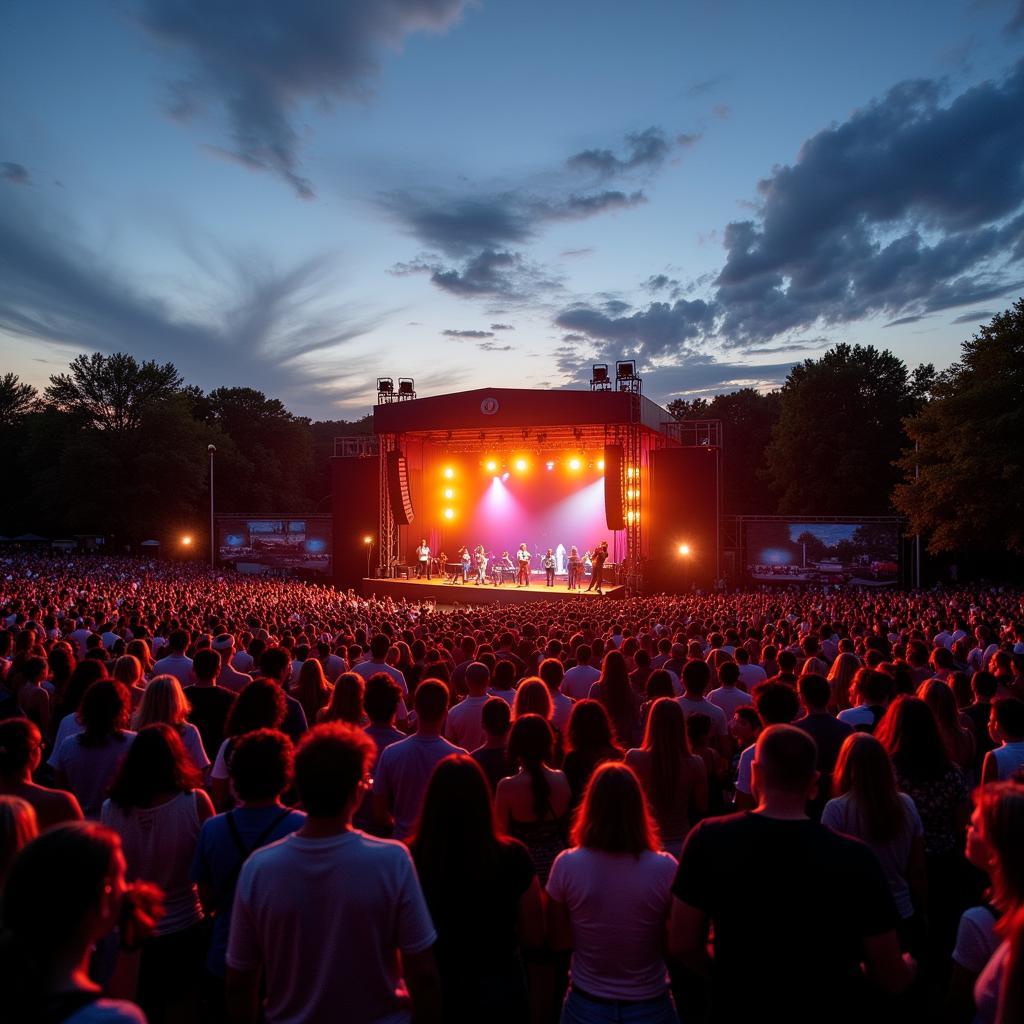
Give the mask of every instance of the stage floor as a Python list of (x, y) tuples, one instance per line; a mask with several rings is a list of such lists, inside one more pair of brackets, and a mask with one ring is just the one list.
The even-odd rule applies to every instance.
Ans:
[[(601, 596), (593, 591), (570, 591), (564, 582), (558, 582), (552, 587), (534, 582), (528, 587), (519, 588), (511, 582), (500, 586), (450, 583), (447, 578), (436, 578), (432, 580), (363, 578), (361, 587), (363, 595), (389, 596), (395, 600), (403, 599), (413, 601), (432, 600), (444, 605), (465, 604), (527, 603), (581, 599), (593, 600)], [(626, 597), (626, 587), (619, 585), (605, 585), (603, 597), (622, 599)]]

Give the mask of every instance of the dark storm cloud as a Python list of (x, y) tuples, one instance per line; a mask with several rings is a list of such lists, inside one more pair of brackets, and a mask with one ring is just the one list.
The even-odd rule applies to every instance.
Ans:
[(25, 185), (30, 182), (30, 175), (28, 169), (22, 164), (15, 162), (0, 162), (0, 178), (11, 183)]
[(1011, 35), (1019, 33), (1024, 27), (1024, 0), (1016, 0), (1015, 8), (1012, 17), (1005, 27), (1006, 32)]
[(325, 350), (367, 332), (377, 325), (320, 304), (335, 286), (327, 260), (313, 259), (283, 271), (256, 257), (226, 256), (201, 268), (203, 279), (214, 288), (199, 307), (214, 310), (201, 318), (186, 319), (175, 312), (173, 301), (142, 291), (68, 233), (66, 221), (60, 218), (61, 233), (49, 230), (47, 215), (22, 206), (0, 205), (0, 328), (22, 337), (72, 346), (78, 351), (127, 352), (139, 358), (171, 359), (190, 382), (206, 389), (231, 382), (255, 387), (288, 401), (306, 401), (321, 384), (301, 362), (302, 356), (320, 352), (323, 371), (342, 376)]
[(1020, 112), (1024, 107), (1024, 62), (1003, 79), (982, 82), (942, 106), (940, 84), (933, 81), (904, 82), (841, 124), (818, 133), (804, 144), (795, 165), (781, 167), (760, 184), (760, 220), (731, 223), (725, 230), (726, 262), (718, 278), (715, 299), (722, 312), (721, 332), (735, 344), (769, 337), (814, 323), (842, 323), (876, 314), (911, 316), (1005, 295), (1017, 279), (1004, 265), (1024, 255), (1024, 159)]
[(343, 3), (302, 0), (143, 0), (141, 22), (159, 41), (184, 54), (190, 66), (188, 76), (169, 87), (168, 111), (182, 120), (208, 106), (222, 107), (231, 125), (231, 143), (223, 150), (249, 167), (270, 171), (288, 182), (305, 199), (314, 195), (311, 183), (302, 173), (299, 155), (300, 139), (295, 123), (298, 108), (305, 103), (328, 105), (343, 99), (364, 99), (379, 68), (380, 51), (398, 48), (410, 33), (443, 31), (452, 25), (464, 10), (467, 0), (347, 0)]
[(481, 339), (494, 337), (493, 331), (447, 329), (442, 331), (443, 336), (459, 339)]
[(623, 316), (615, 316), (584, 305), (565, 310), (556, 317), (555, 322), (558, 327), (603, 342), (615, 344), (622, 355), (641, 352), (649, 358), (678, 352), (687, 343), (704, 336), (712, 330), (715, 317), (714, 307), (703, 300), (678, 300), (673, 303), (653, 302), (645, 309)]

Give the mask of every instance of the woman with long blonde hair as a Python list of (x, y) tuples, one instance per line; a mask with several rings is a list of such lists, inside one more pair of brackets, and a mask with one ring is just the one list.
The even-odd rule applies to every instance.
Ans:
[(843, 652), (837, 655), (828, 673), (827, 678), (830, 684), (832, 693), (828, 709), (835, 714), (852, 706), (850, 691), (854, 677), (861, 666), (859, 658), (851, 652)]
[(705, 760), (690, 753), (685, 717), (681, 707), (675, 700), (663, 697), (654, 701), (647, 720), (642, 747), (627, 750), (625, 761), (636, 772), (658, 826), (661, 839), (661, 848), (678, 857), (689, 828), (708, 810), (708, 781)]
[(363, 702), (366, 684), (362, 677), (356, 673), (351, 671), (340, 674), (330, 694), (329, 702), (317, 712), (316, 719), (318, 723), (333, 721), (340, 721), (360, 728), (368, 724), (369, 720), (365, 713)]
[(116, 660), (113, 667), (112, 677), (126, 686), (130, 695), (133, 710), (138, 708), (145, 692), (143, 667), (138, 658), (130, 654), (125, 654)]
[(193, 765), (202, 773), (211, 765), (197, 727), (188, 721), (190, 706), (177, 678), (170, 675), (158, 675), (151, 680), (145, 691), (141, 702), (131, 719), (132, 727), (136, 732), (148, 725), (166, 723), (178, 733)]
[(308, 723), (317, 722), (319, 713), (329, 703), (332, 689), (325, 676), (321, 662), (310, 656), (303, 663), (296, 681), (291, 689), (291, 695), (302, 705)]

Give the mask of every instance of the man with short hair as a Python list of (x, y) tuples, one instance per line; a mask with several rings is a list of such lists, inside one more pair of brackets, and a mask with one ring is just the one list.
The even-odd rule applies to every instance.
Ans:
[[(756, 687), (754, 694), (754, 706), (764, 726), (792, 723), (798, 716), (800, 711), (799, 699), (794, 689), (786, 684), (769, 680)], [(737, 776), (735, 786), (735, 806), (737, 810), (747, 810), (753, 808), (756, 802), (753, 789), (752, 768), (756, 747), (754, 743), (741, 752), (737, 768)]]
[[(404, 696), (408, 695), (409, 689), (403, 672), (386, 662), (386, 658), (391, 646), (391, 641), (386, 635), (379, 633), (373, 637), (370, 643), (370, 655), (369, 659), (353, 665), (351, 671), (362, 677), (364, 682), (378, 672), (383, 672), (391, 677), (400, 687)], [(399, 718), (405, 717), (401, 712)]]
[(681, 680), (684, 690), (684, 694), (676, 699), (682, 708), (686, 717), (695, 713), (707, 714), (712, 719), (712, 736), (718, 750), (724, 754), (729, 752), (728, 719), (722, 709), (706, 699), (704, 694), (711, 677), (711, 668), (705, 661), (692, 659), (683, 666)]
[[(691, 830), (684, 845), (674, 885), (668, 944), (671, 952), (693, 971), (711, 976), (711, 1022), (778, 1019), (797, 1024), (825, 1021), (850, 1022), (862, 1019), (860, 964), (865, 962), (869, 979), (888, 994), (906, 991), (914, 977), (913, 960), (901, 956), (897, 928), (899, 917), (877, 857), (862, 842), (837, 834), (807, 817), (805, 807), (818, 782), (814, 741), (804, 732), (792, 726), (774, 725), (766, 729), (757, 740), (752, 783), (757, 802), (756, 810), (702, 821)], [(749, 875), (751, 851), (757, 851), (756, 891), (736, 881)], [(708, 954), (709, 932), (713, 929), (714, 949)]]
[(551, 724), (558, 730), (564, 734), (575, 702), (561, 691), (561, 686), (564, 679), (564, 669), (561, 662), (556, 657), (547, 657), (540, 662), (537, 674), (547, 687), (551, 698), (552, 706), (552, 713)]
[(511, 709), (505, 701), (497, 697), (489, 697), (482, 710), (481, 721), (486, 737), (485, 743), (471, 751), (470, 756), (480, 765), (488, 779), (492, 792), (496, 792), (498, 782), (510, 774), (507, 758), (507, 740), (511, 725)]
[(234, 636), (226, 632), (215, 637), (212, 644), (212, 649), (220, 655), (221, 665), (216, 681), (218, 686), (235, 694), (239, 693), (252, 679), (252, 675), (236, 670), (232, 662), (236, 655)]
[(739, 668), (739, 683), (748, 693), (752, 693), (754, 687), (760, 683), (766, 681), (767, 677), (765, 670), (758, 664), (750, 660), (751, 655), (748, 649), (744, 647), (738, 647), (734, 656)]
[(792, 723), (814, 739), (817, 751), (817, 762), (816, 767), (820, 777), (819, 791), (810, 806), (811, 815), (819, 820), (826, 803), (832, 795), (832, 779), (840, 750), (846, 738), (854, 731), (852, 726), (834, 717), (828, 709), (832, 694), (831, 686), (826, 678), (818, 674), (808, 673), (801, 676), (798, 681), (798, 693), (805, 714)]
[(199, 731), (204, 749), (215, 755), (224, 739), (224, 731), (227, 718), (236, 698), (234, 693), (218, 684), (217, 678), (221, 669), (221, 655), (215, 650), (205, 649), (196, 652), (193, 665), (194, 684), (183, 689), (190, 706), (188, 719)]
[(487, 738), (481, 722), (482, 708), (489, 698), (487, 691), (490, 684), (490, 673), (485, 663), (473, 662), (468, 666), (464, 675), (468, 693), (462, 701), (449, 710), (444, 730), (445, 737), (455, 745), (470, 751), (483, 744)]
[[(440, 985), (432, 950), (436, 936), (410, 855), (401, 844), (381, 840), (352, 829), (351, 818), (369, 783), (367, 773), (375, 745), (360, 729), (334, 722), (315, 727), (300, 745), (295, 760), (295, 786), (308, 818), (298, 831), (251, 855), (242, 868), (235, 894), (227, 956), (227, 999), (230, 1019), (237, 1024), (254, 1024), (262, 1018), (271, 1024), (353, 1021), (437, 1021), (440, 1017)], [(265, 999), (260, 999), (261, 975), (265, 982)], [(400, 995), (402, 979), (408, 996)]]
[(280, 647), (271, 647), (264, 652), (260, 659), (260, 676), (276, 683), (284, 691), (286, 706), (286, 716), (281, 728), (296, 744), (309, 727), (302, 704), (287, 693), (287, 682), (290, 677), (291, 659), (287, 649)]
[(439, 680), (429, 679), (420, 683), (414, 695), (414, 705), (417, 717), (415, 734), (382, 749), (376, 768), (373, 787), (374, 811), (378, 825), (382, 828), (393, 826), (393, 838), (403, 840), (408, 837), (418, 817), (423, 798), (433, 770), (437, 763), (452, 754), (467, 754), (466, 750), (449, 742), (441, 735), (448, 706), (449, 692), (447, 686)]
[(168, 637), (168, 654), (154, 664), (152, 676), (167, 674), (175, 676), (183, 687), (189, 686), (193, 680), (192, 672), (193, 666), (193, 661), (184, 654), (191, 639), (188, 631), (181, 629), (175, 629)]
[(721, 709), (725, 715), (727, 722), (731, 720), (735, 711), (738, 707), (753, 704), (751, 695), (739, 688), (738, 684), (740, 677), (740, 666), (734, 661), (722, 663), (718, 670), (718, 674), (721, 686), (710, 692), (707, 696), (708, 701)]
[(576, 665), (566, 670), (560, 687), (563, 694), (575, 701), (588, 698), (592, 686), (600, 677), (601, 673), (597, 668), (591, 665), (592, 649), (590, 645), (583, 643), (576, 648)]

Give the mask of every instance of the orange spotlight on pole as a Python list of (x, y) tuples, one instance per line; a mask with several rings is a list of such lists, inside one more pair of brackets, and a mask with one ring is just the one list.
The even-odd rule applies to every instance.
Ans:
[(186, 534), (181, 537), (181, 542), (182, 546), (186, 547), (190, 547), (193, 543), (193, 539), (191, 535)]

